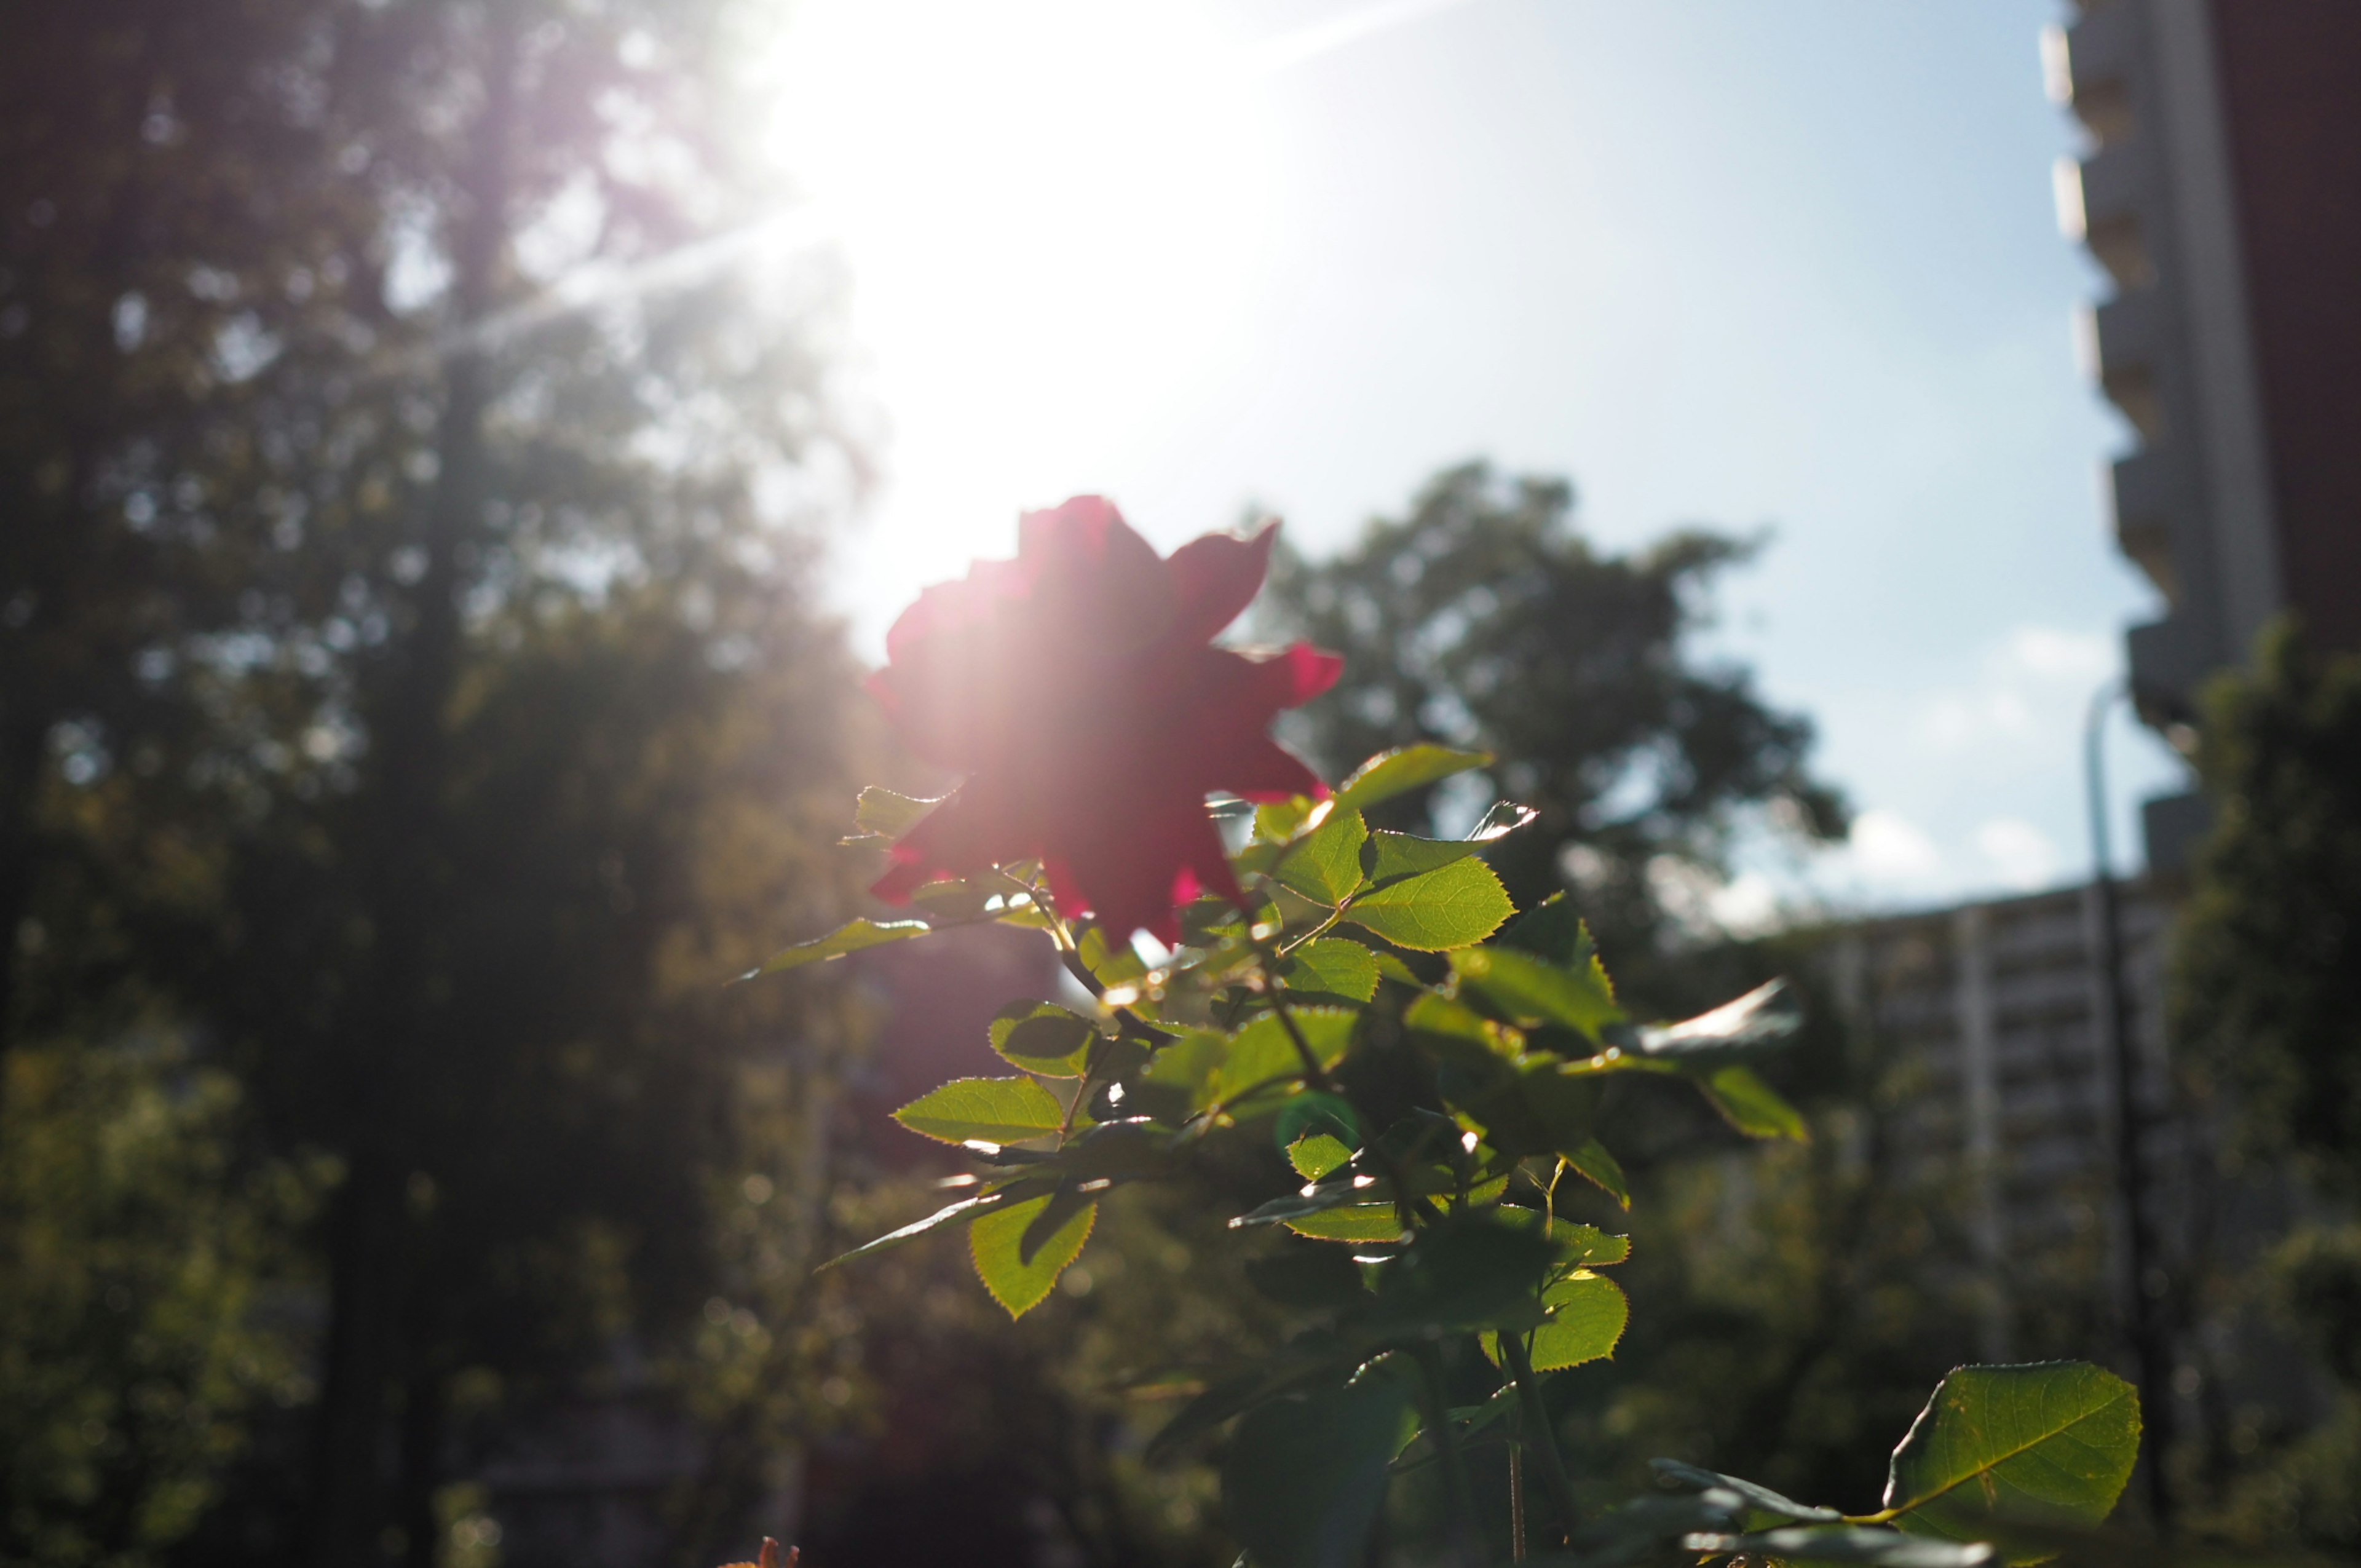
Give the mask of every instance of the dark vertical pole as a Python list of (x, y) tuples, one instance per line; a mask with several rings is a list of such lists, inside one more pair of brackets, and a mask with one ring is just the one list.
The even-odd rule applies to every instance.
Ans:
[(2099, 911), (2099, 962), (2105, 997), (2103, 1026), (2114, 1078), (2113, 1115), (2117, 1191), (2128, 1276), (2125, 1324), (2136, 1370), (2146, 1431), (2146, 1477), (2150, 1514), (2159, 1530), (2170, 1523), (2171, 1503), (2165, 1460), (2172, 1437), (2171, 1353), (2164, 1313), (2162, 1262), (2148, 1206), (2143, 1148), (2146, 1124), (2137, 1095), (2137, 1067), (2124, 963), (2120, 900), (2112, 865), (2103, 753), (2105, 721), (2115, 701), (2128, 694), (2122, 683), (2111, 682), (2093, 696), (2085, 727), (2085, 773), (2094, 889)]

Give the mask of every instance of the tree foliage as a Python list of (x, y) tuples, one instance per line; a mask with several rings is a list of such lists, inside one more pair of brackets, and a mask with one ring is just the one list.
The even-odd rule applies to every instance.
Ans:
[[(1273, 573), (1271, 619), (1346, 655), (1343, 682), (1306, 712), (1307, 731), (1319, 759), (1336, 769), (1374, 752), (1420, 742), (1485, 749), (1500, 758), (1485, 783), (1537, 812), (1535, 823), (1491, 857), (1511, 895), (1527, 904), (1572, 883), (1578, 905), (1608, 938), (1627, 946), (1655, 934), (1663, 916), (1651, 872), (1671, 861), (1719, 870), (1735, 827), (1755, 807), (1809, 838), (1840, 837), (1847, 816), (1838, 793), (1808, 772), (1809, 721), (1764, 704), (1744, 668), (1707, 663), (1694, 652), (1707, 591), (1718, 573), (1748, 558), (1751, 546), (1702, 532), (1681, 532), (1631, 555), (1602, 554), (1572, 525), (1573, 489), (1561, 479), (1503, 479), (1480, 462), (1438, 474), (1400, 519), (1378, 519), (1344, 554), (1316, 562), (1283, 553)], [(1434, 829), (1431, 788), (1399, 796), (1377, 819), (1385, 826)]]
[(2216, 816), (2177, 939), (2174, 1002), (2178, 1036), (2230, 1091), (2246, 1150), (2264, 1162), (2293, 1157), (2310, 1175), (2347, 1197), (2361, 1193), (2361, 657), (2317, 652), (2292, 623), (2280, 623), (2261, 641), (2253, 672), (2223, 676), (2208, 694), (2198, 765)]

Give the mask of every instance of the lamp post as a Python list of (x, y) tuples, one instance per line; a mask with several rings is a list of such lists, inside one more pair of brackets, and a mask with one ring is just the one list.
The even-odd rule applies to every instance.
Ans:
[(2112, 679), (2093, 695), (2085, 726), (2085, 776), (2093, 885), (2098, 907), (2098, 959), (2103, 986), (2105, 1041), (2112, 1065), (2114, 1137), (2117, 1194), (2129, 1280), (2125, 1324), (2134, 1357), (2147, 1435), (2147, 1488), (2151, 1517), (2160, 1530), (2170, 1521), (2169, 1487), (2163, 1463), (2172, 1434), (2171, 1355), (2163, 1308), (2160, 1252), (2145, 1198), (2147, 1184), (2142, 1155), (2145, 1124), (2136, 1091), (2136, 1055), (2132, 1036), (2130, 999), (2125, 978), (2120, 897), (2113, 872), (2104, 763), (2104, 724), (2114, 704), (2131, 695), (2126, 682)]

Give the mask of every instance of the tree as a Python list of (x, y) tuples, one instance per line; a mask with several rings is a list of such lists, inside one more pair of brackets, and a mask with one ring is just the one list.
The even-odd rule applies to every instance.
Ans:
[[(1540, 813), (1532, 828), (1504, 844), (1495, 861), (1512, 895), (1525, 903), (1567, 884), (1607, 943), (1627, 952), (1662, 933), (1665, 916), (1655, 886), (1672, 865), (1723, 870), (1733, 828), (1753, 810), (1811, 839), (1841, 837), (1847, 815), (1838, 792), (1808, 773), (1809, 720), (1765, 707), (1744, 669), (1700, 664), (1689, 641), (1705, 619), (1701, 598), (1717, 573), (1747, 558), (1749, 546), (1702, 532), (1677, 532), (1636, 555), (1602, 555), (1571, 526), (1572, 488), (1554, 478), (1505, 481), (1477, 462), (1438, 474), (1400, 520), (1374, 520), (1350, 551), (1326, 562), (1283, 554), (1271, 584), (1277, 621), (1346, 655), (1344, 680), (1307, 713), (1310, 742), (1332, 771), (1384, 748), (1424, 740), (1488, 750), (1504, 759), (1483, 783)], [(1436, 798), (1425, 791), (1397, 803), (1391, 825), (1433, 828)]]
[(238, 1086), (224, 1073), (193, 1066), (168, 1026), (154, 1024), (137, 1049), (98, 1050), (75, 1040), (23, 1047), (6, 1060), (9, 1093), (0, 1110), (0, 1563), (70, 1565), (152, 1563), (218, 1499), (225, 1470), (247, 1447), (254, 1408), (300, 1399), (303, 1372), (288, 1339), (270, 1324), (272, 1299), (302, 1277), (296, 1233), (320, 1190), (319, 1173), (286, 1162), (252, 1163), (239, 1150)]
[(0, 82), (0, 1047), (59, 1023), (58, 1001), (88, 991), (71, 975), (86, 955), (68, 940), (45, 940), (110, 865), (89, 857), (74, 819), (49, 810), (51, 783), (111, 775), (139, 793), (147, 828), (159, 830), (190, 806), (208, 685), (244, 649), (235, 633), (267, 612), (254, 576), (291, 499), (269, 485), (258, 424), (293, 360), (274, 346), (327, 335), (353, 205), (297, 74), (275, 69), (302, 56), (317, 26), (317, 6), (291, 0), (227, 5), (111, 0), (93, 6), (11, 5)]
[[(2320, 649), (2291, 619), (2266, 629), (2250, 668), (2220, 675), (2205, 695), (2196, 764), (2215, 816), (2175, 938), (2169, 982), (2172, 1031), (2201, 1100), (2229, 1133), (2228, 1172), (2287, 1172), (2341, 1206), (2361, 1196), (2361, 655)], [(2260, 1259), (2252, 1276), (2217, 1278), (2216, 1290), (2311, 1342), (2337, 1386), (2321, 1420), (2259, 1425), (2246, 1417), (2210, 1456), (2215, 1524), (2249, 1539), (2290, 1539), (2347, 1550), (2361, 1540), (2361, 1348), (2356, 1345), (2354, 1306), (2361, 1298), (2361, 1225), (2306, 1215)]]
[(2196, 884), (2177, 938), (2173, 990), (2178, 1038), (2230, 1091), (2246, 1153), (2266, 1163), (2292, 1158), (2309, 1177), (2347, 1199), (2361, 1194), (2361, 656), (2320, 653), (2290, 622), (2267, 631), (2251, 674), (2224, 675), (2208, 693), (2197, 764), (2217, 819), (2200, 856)]
[(273, 1152), (327, 1155), (340, 1175), (326, 1221), (328, 1319), (317, 1436), (291, 1457), (311, 1475), (306, 1563), (379, 1562), (389, 1525), (427, 1563), (455, 1376), (490, 1369), (520, 1390), (577, 1373), (620, 1324), (659, 1336), (709, 1271), (708, 1186), (746, 1153), (726, 1090), (753, 1046), (835, 1048), (829, 1006), (712, 999), (738, 942), (704, 923), (718, 909), (832, 913), (842, 882), (777, 815), (807, 790), (837, 796), (842, 658), (803, 592), (803, 534), (761, 496), (825, 441), (829, 405), (813, 337), (709, 276), (575, 313), (543, 308), (566, 269), (658, 259), (760, 199), (725, 148), (731, 5), (511, 0), (180, 5), (120, 1), (20, 17), (5, 69), (7, 249), (0, 280), (0, 924), (14, 938), (0, 1015), (9, 1039), (56, 1036), (102, 995), (158, 998), (248, 1085), (242, 1129)]

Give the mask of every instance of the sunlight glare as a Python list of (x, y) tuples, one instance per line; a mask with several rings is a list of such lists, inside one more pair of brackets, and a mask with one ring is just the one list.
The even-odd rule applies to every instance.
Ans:
[(777, 86), (763, 146), (809, 196), (851, 266), (853, 327), (893, 434), (886, 456), (889, 492), (866, 565), (921, 582), (955, 571), (976, 550), (1005, 548), (1016, 510), (1101, 484), (1164, 422), (1208, 394), (1244, 346), (1270, 207), (1269, 158), (1245, 49), (1202, 8), (1175, 0), (1106, 5), (1104, 0), (806, 0), (783, 33), (769, 77)]

